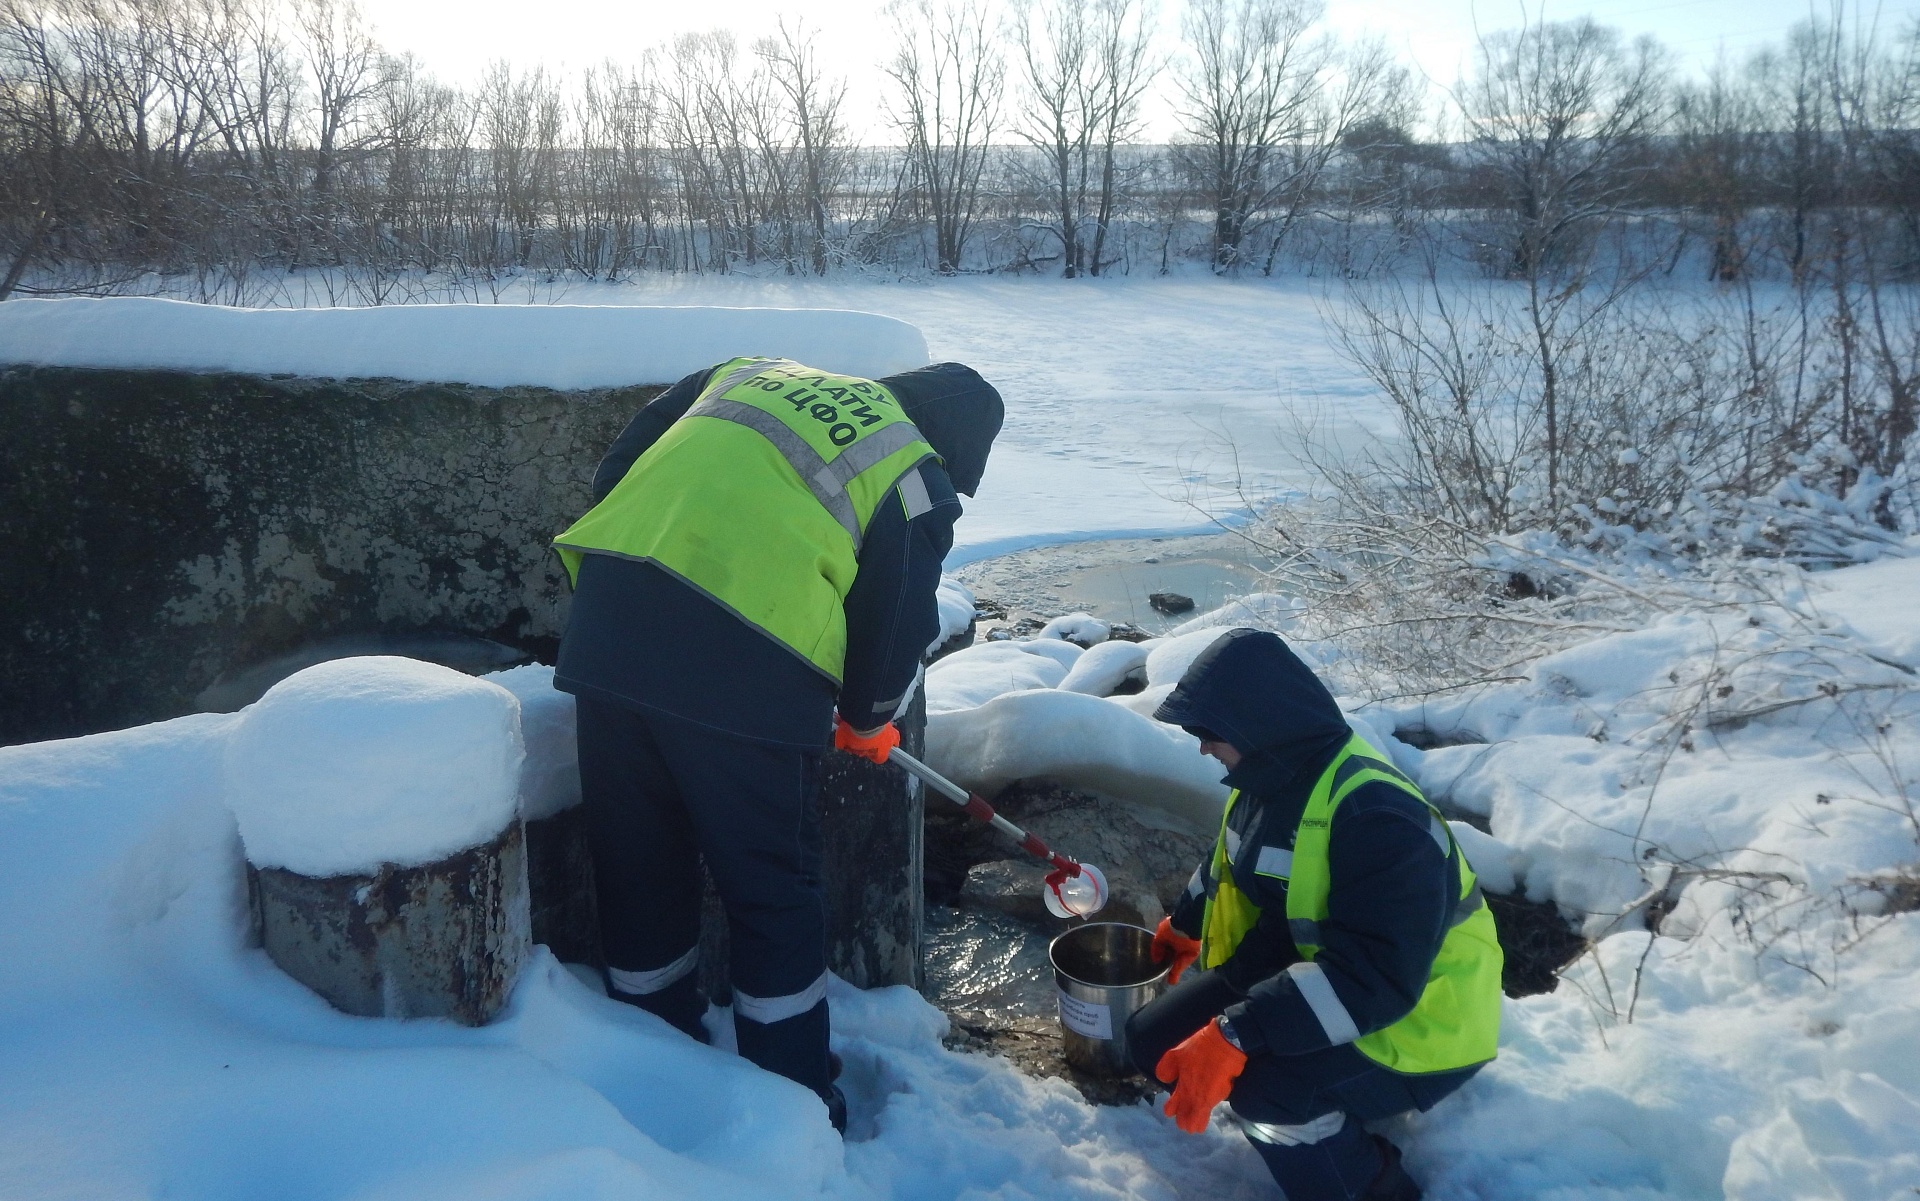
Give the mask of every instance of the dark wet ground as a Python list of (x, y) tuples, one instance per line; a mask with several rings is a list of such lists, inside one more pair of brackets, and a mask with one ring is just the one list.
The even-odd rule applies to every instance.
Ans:
[[(1049, 942), (1068, 925), (1058, 920), (1028, 921), (980, 903), (977, 894), (962, 891), (970, 868), (1019, 856), (1019, 852), (956, 808), (929, 807), (926, 832), (927, 897), (926, 994), (953, 1022), (946, 1043), (951, 1049), (1001, 1055), (1029, 1076), (1063, 1078), (1095, 1104), (1133, 1104), (1158, 1090), (1142, 1077), (1102, 1078), (1074, 1069), (1065, 1063), (1054, 976), (1047, 953)], [(1104, 802), (1038, 782), (1011, 787), (996, 802), (1008, 816), (1070, 852), (1083, 838), (1063, 837), (1048, 826), (1071, 814), (1107, 813), (1110, 839), (1166, 840), (1167, 833), (1133, 825)], [(1112, 911), (1100, 915), (1101, 920), (1123, 917)], [(1110, 910), (1118, 910), (1125, 901), (1118, 897)]]
[[(1102, 1079), (1074, 1070), (1064, 1061), (1053, 973), (1046, 949), (1064, 923), (1034, 923), (982, 905), (963, 889), (969, 868), (1009, 857), (1009, 851), (992, 832), (954, 811), (929, 809), (927, 833), (927, 995), (953, 1022), (946, 1043), (951, 1049), (1000, 1055), (1031, 1076), (1064, 1078), (1094, 1104), (1134, 1104), (1159, 1090), (1144, 1078)], [(1586, 941), (1570, 926), (1553, 903), (1488, 894), (1505, 957), (1502, 988), (1511, 998), (1552, 991), (1559, 983), (1558, 972), (1586, 950)], [(1029, 784), (1010, 789), (1002, 799), (1009, 814), (1030, 821), (1075, 795), (1049, 785)]]
[(928, 912), (928, 996), (946, 1012), (952, 1024), (944, 1044), (954, 1050), (1000, 1055), (1029, 1076), (1063, 1078), (1094, 1104), (1134, 1104), (1158, 1091), (1142, 1077), (1103, 1078), (1075, 1070), (1064, 1060), (1053, 973), (1046, 954), (1051, 935), (1004, 915), (960, 908), (931, 907)]

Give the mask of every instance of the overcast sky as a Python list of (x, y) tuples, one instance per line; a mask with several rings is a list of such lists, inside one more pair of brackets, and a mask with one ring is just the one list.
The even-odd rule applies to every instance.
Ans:
[[(628, 60), (682, 32), (726, 27), (746, 43), (773, 30), (780, 18), (802, 14), (849, 81), (849, 122), (865, 140), (884, 139), (885, 79), (878, 68), (889, 56), (892, 29), (883, 3), (861, 0), (703, 0), (675, 3), (624, 0), (361, 0), (364, 12), (388, 49), (412, 51), (447, 83), (472, 83), (489, 61), (503, 57), (517, 64), (577, 69), (609, 57)], [(1634, 34), (1650, 33), (1668, 45), (1687, 66), (1697, 70), (1723, 51), (1736, 58), (1751, 48), (1772, 41), (1811, 12), (1808, 0), (1546, 0), (1544, 17), (1555, 21), (1586, 15)], [(1467, 64), (1476, 33), (1520, 25), (1524, 11), (1518, 0), (1330, 0), (1325, 25), (1345, 35), (1374, 34), (1437, 86), (1451, 85)], [(1920, 0), (1865, 0), (1862, 15), (1892, 29), (1920, 13)], [(1159, 0), (1161, 41), (1170, 49), (1177, 43), (1178, 0)], [(1154, 105), (1152, 140), (1163, 140), (1174, 119), (1165, 96)], [(1539, 20), (1542, 8), (1529, 4), (1525, 14)], [(1829, 0), (1814, 0), (1824, 14)]]

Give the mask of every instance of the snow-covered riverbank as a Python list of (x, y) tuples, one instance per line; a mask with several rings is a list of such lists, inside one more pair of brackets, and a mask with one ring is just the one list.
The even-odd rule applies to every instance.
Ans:
[[(1264, 1168), (1225, 1119), (1189, 1138), (1149, 1106), (1093, 1107), (1065, 1083), (1031, 1079), (995, 1058), (947, 1051), (940, 1012), (906, 990), (832, 993), (853, 1118), (848, 1142), (835, 1140), (815, 1097), (607, 998), (543, 952), (523, 976), (503, 1021), (481, 1029), (344, 1017), (282, 974), (248, 941), (240, 843), (224, 770), (239, 715), (202, 715), (79, 739), (0, 748), (0, 1197), (247, 1199), (754, 1197), (947, 1198), (1260, 1198), (1274, 1195)], [(1508, 1002), (1500, 1060), (1430, 1113), (1389, 1124), (1415, 1172), (1439, 1201), (1551, 1198), (1889, 1201), (1920, 1184), (1920, 874), (1920, 700), (1920, 556), (1910, 541), (1879, 562), (1834, 572), (1769, 576), (1770, 591), (1716, 594), (1606, 630), (1477, 686), (1427, 700), (1347, 701), (1352, 722), (1442, 802), (1488, 829), (1469, 844), (1482, 872), (1573, 913), (1595, 945), (1554, 992)], [(997, 281), (854, 289), (751, 282), (627, 291), (628, 303), (852, 303), (922, 320), (933, 356), (968, 359), (1004, 386), (1014, 415), (988, 485), (964, 522), (957, 563), (988, 548), (1192, 525), (1185, 448), (1204, 444), (1207, 404), (1244, 449), (1265, 444), (1301, 392), (1361, 396), (1324, 345), (1307, 291), (1212, 282), (1089, 288)], [(1223, 792), (1187, 737), (1142, 713), (1223, 622), (1287, 622), (1284, 600), (1243, 607), (1139, 649), (1085, 650), (1057, 638), (967, 652), (929, 675), (937, 758), (984, 787), (1039, 771), (1105, 791), (1150, 790), (1204, 828)], [(1046, 617), (1076, 602), (1131, 606), (1139, 569), (1225, 562), (1224, 543), (1084, 544), (974, 565), (963, 574)], [(1284, 447), (1241, 464), (1286, 484)], [(1303, 652), (1337, 669), (1348, 651), (1333, 638)], [(1368, 404), (1355, 400), (1347, 428), (1362, 432)], [(1137, 672), (1147, 691), (1109, 696)], [(1230, 562), (1219, 600), (1243, 585)]]
[[(219, 769), (236, 717), (206, 715), (78, 740), (0, 749), (0, 1133), (0, 1195), (11, 1197), (796, 1197), (1265, 1197), (1272, 1185), (1228, 1123), (1190, 1139), (1150, 1108), (1092, 1108), (1062, 1082), (1031, 1080), (997, 1059), (943, 1050), (941, 1015), (909, 992), (835, 993), (835, 1022), (854, 1106), (853, 1139), (842, 1149), (809, 1095), (601, 996), (546, 957), (526, 973), (505, 1022), (483, 1029), (345, 1018), (290, 981), (245, 941), (238, 844)], [(1817, 675), (1759, 658), (1738, 684), (1751, 715), (1704, 728), (1679, 751), (1662, 741), (1673, 683), (1782, 620), (1770, 610), (1673, 618), (1583, 644), (1534, 665), (1525, 678), (1443, 705), (1369, 706), (1352, 716), (1438, 797), (1488, 818), (1492, 853), (1528, 892), (1586, 912), (1597, 948), (1554, 993), (1508, 1003), (1502, 1057), (1454, 1099), (1392, 1127), (1435, 1198), (1890, 1198), (1920, 1179), (1920, 1013), (1910, 993), (1920, 947), (1913, 893), (1913, 764), (1920, 761), (1911, 673), (1920, 663), (1909, 598), (1920, 592), (1920, 559), (1904, 558), (1809, 578), (1799, 602), (1823, 613), (1830, 652), (1885, 664), (1886, 688), (1830, 698)], [(1485, 740), (1422, 752), (1391, 737), (1416, 725)], [(1674, 886), (1654, 936), (1643, 894), (1651, 867)], [(1882, 758), (1852, 754), (1840, 735), (1870, 716)]]

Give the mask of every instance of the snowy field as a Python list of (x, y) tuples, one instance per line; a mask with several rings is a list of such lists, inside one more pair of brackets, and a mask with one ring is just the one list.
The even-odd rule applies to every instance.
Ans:
[[(1191, 1138), (1150, 1107), (1093, 1108), (1063, 1082), (1028, 1079), (999, 1060), (943, 1050), (941, 1014), (907, 990), (832, 994), (853, 1119), (843, 1146), (812, 1095), (607, 998), (541, 952), (501, 1021), (482, 1029), (344, 1017), (247, 948), (236, 787), (279, 759), (236, 715), (199, 715), (89, 738), (0, 749), (0, 1199), (623, 1199), (628, 1198), (1272, 1198), (1274, 1186), (1227, 1120)], [(1663, 617), (1562, 650), (1511, 681), (1435, 703), (1353, 706), (1354, 724), (1442, 800), (1488, 827), (1461, 834), (1485, 877), (1583, 913), (1597, 947), (1553, 993), (1506, 1003), (1501, 1058), (1433, 1112), (1387, 1125), (1438, 1201), (1894, 1200), (1920, 1190), (1920, 918), (1897, 874), (1917, 862), (1920, 544), (1877, 563), (1780, 581), (1772, 599)], [(1288, 483), (1283, 419), (1322, 399), (1338, 404), (1350, 438), (1381, 416), (1320, 335), (1313, 289), (1173, 281), (1091, 287), (1026, 281), (824, 286), (714, 282), (619, 291), (625, 302), (865, 308), (919, 325), (932, 356), (972, 362), (1009, 395), (1009, 434), (962, 534), (974, 552), (1043, 540), (1195, 525), (1184, 482), (1230, 463), (1213, 437), (1230, 430), (1247, 474)], [(1285, 598), (1256, 598), (1143, 645), (995, 644), (947, 658), (928, 678), (931, 760), (978, 785), (1043, 771), (1204, 824), (1221, 797), (1190, 739), (1143, 714), (1222, 624), (1291, 622)], [(522, 806), (564, 750), (555, 705), (522, 671)], [(1414, 726), (1456, 744), (1422, 752), (1392, 737)], [(1709, 678), (1729, 683), (1689, 709), (1691, 689)], [(1107, 695), (1137, 671), (1146, 693)]]

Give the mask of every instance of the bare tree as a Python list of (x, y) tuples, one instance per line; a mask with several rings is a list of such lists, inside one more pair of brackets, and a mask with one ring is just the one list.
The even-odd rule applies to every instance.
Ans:
[(558, 85), (540, 68), (516, 75), (505, 61), (497, 61), (487, 70), (480, 97), (480, 122), (490, 155), (495, 231), (487, 262), (499, 266), (502, 248), (513, 265), (526, 266), (532, 262), (534, 247), (555, 188), (557, 159), (564, 112)]
[(887, 70), (899, 89), (891, 115), (905, 138), (918, 193), (934, 221), (936, 270), (948, 275), (961, 269), (965, 247), (979, 208), (984, 171), (1002, 97), (1004, 67), (993, 43), (993, 26), (983, 0), (920, 0), (898, 0), (893, 10), (898, 49)]
[(815, 275), (825, 275), (829, 258), (829, 205), (849, 170), (847, 134), (839, 116), (847, 87), (844, 80), (828, 80), (820, 63), (815, 34), (798, 23), (791, 27), (782, 19), (777, 36), (756, 43), (756, 52), (768, 66), (786, 101), (788, 122), (799, 150), (800, 203), (809, 226), (808, 258)]
[(1121, 180), (1117, 152), (1120, 142), (1138, 132), (1140, 102), (1158, 64), (1149, 54), (1150, 23), (1134, 0), (1019, 0), (1014, 9), (1013, 33), (1017, 50), (1018, 132), (1033, 148), (1041, 165), (1036, 182), (1051, 211), (1048, 229), (1059, 243), (1063, 277), (1097, 274)]
[(1591, 251), (1600, 225), (1615, 215), (1640, 181), (1646, 160), (1644, 143), (1660, 121), (1666, 60), (1648, 39), (1624, 48), (1619, 32), (1584, 19), (1493, 33), (1480, 40), (1476, 75), (1456, 91), (1455, 99), (1469, 134), (1468, 159), (1490, 179), (1507, 224), (1502, 251), (1508, 274), (1523, 281), (1541, 402), (1545, 511), (1556, 512), (1562, 502), (1561, 466), (1572, 445), (1563, 388), (1566, 324), (1589, 325), (1633, 284), (1630, 274), (1613, 273), (1599, 296), (1584, 291), (1593, 278)]
[[(1851, 488), (1864, 472), (1887, 480), (1904, 465), (1920, 422), (1920, 305), (1909, 288), (1894, 287), (1886, 260), (1894, 242), (1876, 195), (1888, 144), (1902, 145), (1920, 121), (1920, 93), (1915, 80), (1917, 49), (1908, 49), (1906, 61), (1883, 52), (1875, 25), (1850, 24), (1838, 4), (1830, 20), (1807, 30), (1817, 45), (1837, 139), (1836, 202), (1827, 256), (1833, 325), (1843, 367), (1839, 381), (1840, 438), (1850, 453), (1841, 473), (1842, 486)], [(1895, 524), (1883, 501), (1879, 517), (1891, 529)]]
[(354, 0), (297, 0), (293, 10), (299, 44), (312, 87), (312, 104), (307, 114), (312, 124), (313, 154), (310, 188), (323, 221), (333, 198), (339, 156), (367, 145), (359, 128), (373, 99), (387, 83), (385, 59), (364, 26)]
[(16, 0), (8, 0), (0, 9), (0, 171), (0, 198), (6, 220), (0, 231), (6, 242), (7, 267), (0, 279), (0, 302), (6, 299), (48, 247), (57, 226), (64, 222), (83, 223), (88, 215), (71, 207), (84, 191), (75, 186), (85, 142), (89, 139), (87, 98), (59, 46), (45, 10)]
[(1090, 42), (1094, 38), (1087, 0), (1020, 0), (1014, 9), (1019, 81), (1018, 133), (1038, 152), (1042, 167), (1041, 189), (1054, 210), (1050, 230), (1059, 243), (1063, 277), (1074, 278), (1086, 270), (1082, 233), (1087, 217), (1092, 166), (1092, 143), (1101, 120), (1099, 108), (1103, 98)]
[(1190, 0), (1181, 23), (1186, 52), (1176, 71), (1187, 138), (1180, 148), (1182, 160), (1213, 213), (1212, 260), (1217, 273), (1236, 269), (1245, 257), (1245, 240), (1272, 185), (1269, 176), (1284, 145), (1302, 137), (1309, 128), (1333, 58), (1331, 42), (1309, 36), (1322, 11), (1318, 0)]
[(1768, 132), (1764, 178), (1770, 182), (1765, 196), (1784, 224), (1774, 238), (1776, 251), (1796, 281), (1803, 281), (1815, 263), (1818, 212), (1830, 203), (1835, 172), (1830, 103), (1826, 95), (1820, 36), (1811, 25), (1790, 30), (1781, 51), (1766, 51), (1757, 57), (1752, 68), (1764, 108), (1762, 120)]
[(1702, 82), (1679, 89), (1675, 104), (1676, 130), (1672, 168), (1679, 201), (1704, 218), (1710, 229), (1709, 279), (1725, 283), (1740, 279), (1748, 270), (1744, 218), (1755, 201), (1763, 147), (1759, 107), (1747, 82), (1721, 58)]
[(1626, 46), (1619, 32), (1584, 18), (1570, 22), (1534, 24), (1481, 37), (1475, 74), (1453, 94), (1468, 136), (1467, 159), (1489, 179), (1509, 221), (1506, 237), (1509, 273), (1522, 278), (1538, 275), (1557, 259), (1576, 254), (1581, 241), (1634, 192), (1645, 171), (1645, 143), (1661, 121), (1667, 62), (1659, 48), (1648, 38)]
[(1098, 174), (1097, 197), (1092, 218), (1094, 232), (1087, 267), (1097, 277), (1110, 264), (1105, 255), (1122, 190), (1132, 185), (1141, 172), (1121, 162), (1122, 147), (1139, 136), (1142, 128), (1142, 101), (1165, 63), (1151, 48), (1154, 24), (1149, 0), (1096, 0), (1092, 48), (1097, 82), (1096, 105), (1100, 115), (1092, 139)]
[(195, 29), (206, 63), (201, 96), (225, 152), (228, 169), (242, 179), (243, 195), (236, 198), (234, 218), (260, 228), (281, 261), (293, 261), (297, 244), (297, 182), (293, 177), (294, 117), (299, 87), (298, 60), (273, 8), (253, 0), (201, 0)]

